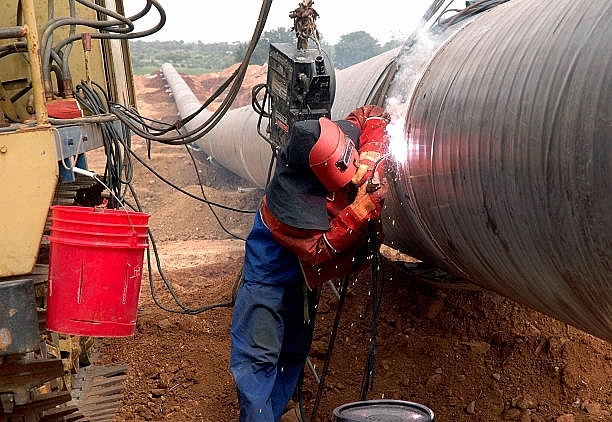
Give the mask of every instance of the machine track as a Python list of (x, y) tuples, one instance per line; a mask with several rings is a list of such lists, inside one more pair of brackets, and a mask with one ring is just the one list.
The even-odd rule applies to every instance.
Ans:
[(111, 422), (121, 402), (127, 370), (127, 366), (91, 365), (80, 369), (78, 373), (71, 377), (72, 391), (66, 390), (63, 381), (65, 376), (64, 365), (61, 359), (30, 359), (26, 356), (12, 355), (4, 358), (0, 366), (0, 390), (0, 422), (66, 422), (71, 421), (88, 422)]

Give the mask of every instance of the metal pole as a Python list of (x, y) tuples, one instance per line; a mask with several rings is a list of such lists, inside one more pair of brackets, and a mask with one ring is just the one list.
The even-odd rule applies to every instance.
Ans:
[(26, 29), (25, 33), (27, 41), (31, 75), (35, 112), (38, 125), (49, 125), (49, 123), (42, 80), (42, 70), (40, 55), (39, 43), (35, 13), (34, 0), (22, 0), (23, 12)]

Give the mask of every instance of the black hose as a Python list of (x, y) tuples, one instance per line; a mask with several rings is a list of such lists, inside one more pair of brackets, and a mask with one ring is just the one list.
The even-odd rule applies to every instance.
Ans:
[[(91, 39), (131, 39), (143, 37), (157, 32), (164, 26), (166, 19), (165, 12), (157, 0), (147, 0), (144, 8), (136, 14), (130, 17), (126, 17), (118, 13), (86, 0), (76, 0), (84, 6), (94, 10), (99, 14), (113, 18), (112, 20), (98, 20), (80, 19), (75, 17), (65, 18), (53, 18), (48, 20), (41, 37), (41, 51), (43, 82), (47, 91), (51, 90), (51, 79), (50, 68), (52, 61), (56, 61), (65, 74), (63, 76), (68, 76), (69, 72), (67, 63), (70, 47), (66, 50), (66, 54), (61, 53), (62, 48), (82, 38), (82, 34), (76, 34), (72, 29), (78, 25), (96, 29), (101, 32), (90, 33)], [(158, 23), (150, 29), (134, 33), (134, 22), (148, 13), (151, 7), (155, 7), (160, 16)], [(61, 41), (56, 46), (52, 46), (54, 30), (67, 25), (71, 27), (69, 36)]]
[[(104, 122), (99, 123), (102, 133), (102, 137), (104, 149), (107, 158), (104, 173), (104, 178), (109, 188), (113, 193), (110, 199), (110, 205), (112, 209), (118, 206), (117, 201), (123, 202), (124, 195), (121, 193), (123, 186), (131, 183), (133, 175), (133, 168), (129, 154), (125, 151), (130, 149), (130, 136), (126, 133), (120, 134), (112, 122)], [(75, 97), (81, 106), (93, 115), (102, 115), (108, 113), (108, 99), (101, 86), (94, 82), (93, 84), (97, 91), (83, 82), (76, 87)], [(124, 173), (126, 178), (121, 178)]]
[[(196, 161), (189, 147), (186, 144), (185, 148), (187, 152), (190, 157), (196, 173), (198, 180), (203, 200), (207, 200), (206, 195), (204, 189), (204, 185), (201, 179), (200, 173), (197, 166)], [(234, 238), (240, 240), (245, 241), (247, 240), (233, 233), (228, 230), (220, 219), (212, 205), (209, 203), (207, 203), (208, 207), (219, 225), (224, 232)]]
[[(317, 390), (315, 401), (310, 419), (310, 422), (314, 422), (316, 419), (325, 383), (326, 376), (328, 371), (335, 342), (341, 317), (341, 313), (345, 300), (350, 278), (349, 276), (343, 278), (339, 301), (338, 304), (331, 333), (326, 356)], [(307, 421), (303, 412), (303, 406), (300, 406), (300, 411), (302, 414), (302, 420)]]
[[(244, 79), (252, 55), (265, 26), (272, 1), (270, 0), (264, 0), (261, 7), (258, 21), (245, 56), (239, 67), (234, 72), (226, 82), (197, 110), (190, 115), (163, 130), (160, 134), (156, 135), (142, 131), (139, 125), (130, 120), (128, 115), (122, 113), (121, 107), (113, 108), (112, 112), (130, 128), (137, 134), (150, 140), (170, 145), (181, 145), (188, 144), (200, 139), (212, 130), (230, 108), (238, 94), (241, 85)], [(177, 135), (168, 135), (171, 131), (182, 129), (186, 123), (192, 120), (195, 116), (200, 114), (209, 104), (221, 94), (230, 85), (228, 94), (223, 100), (220, 106), (200, 125), (196, 128), (186, 133), (181, 133)]]
[(377, 322), (380, 309), (384, 285), (384, 277), (381, 277), (382, 261), (380, 257), (379, 246), (377, 235), (376, 222), (371, 219), (368, 224), (368, 244), (371, 255), (371, 277), (372, 315), (368, 347), (368, 351), (365, 364), (362, 385), (360, 393), (360, 400), (366, 400), (368, 391), (373, 386), (376, 373), (376, 348)]

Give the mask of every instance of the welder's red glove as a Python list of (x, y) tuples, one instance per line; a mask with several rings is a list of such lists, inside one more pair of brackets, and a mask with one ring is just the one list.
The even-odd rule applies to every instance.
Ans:
[(382, 108), (378, 106), (374, 105), (367, 105), (356, 109), (349, 114), (345, 119), (353, 123), (362, 131), (364, 130), (365, 126), (366, 120), (371, 117), (381, 117), (389, 120), (389, 116), (387, 112)]
[(378, 186), (378, 189), (372, 192), (367, 192), (367, 184), (363, 184), (359, 189), (354, 202), (349, 206), (355, 214), (361, 221), (365, 221), (380, 218), (380, 216), (385, 197), (388, 190), (388, 186), (386, 179), (382, 178)]
[(376, 183), (382, 178), (385, 165), (385, 159), (380, 159), (388, 152), (389, 142), (389, 138), (386, 132), (386, 127), (389, 121), (383, 117), (369, 117), (365, 122), (359, 141), (360, 149), (359, 162), (359, 166), (355, 174), (352, 179), (353, 184), (360, 186), (368, 180), (373, 178)]

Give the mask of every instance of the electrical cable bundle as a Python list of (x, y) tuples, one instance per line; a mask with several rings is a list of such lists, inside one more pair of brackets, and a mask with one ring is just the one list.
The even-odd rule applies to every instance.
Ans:
[[(125, 148), (129, 149), (131, 144), (130, 135), (125, 129), (120, 133), (112, 122), (99, 122), (102, 133), (102, 138), (106, 159), (104, 178), (108, 188), (112, 193), (110, 200), (110, 208), (117, 208), (119, 202), (123, 202), (124, 195), (121, 191), (123, 185), (127, 185), (131, 183), (133, 175), (133, 168), (129, 154), (126, 153)], [(75, 97), (83, 109), (94, 115), (103, 115), (108, 113), (108, 99), (104, 93), (103, 88), (95, 82), (92, 82), (93, 86), (99, 90), (95, 90), (84, 82), (76, 86), (76, 90)], [(125, 174), (125, 178), (122, 178), (122, 174)]]
[[(110, 111), (114, 114), (134, 133), (150, 140), (170, 145), (184, 145), (194, 142), (210, 132), (230, 108), (238, 94), (247, 71), (250, 59), (264, 28), (272, 2), (272, 0), (264, 0), (260, 12), (256, 27), (244, 58), (240, 65), (228, 79), (192, 114), (172, 124), (166, 124), (162, 126), (142, 126), (142, 122), (136, 110), (130, 110), (119, 104), (113, 104)], [(185, 126), (204, 110), (228, 88), (228, 93), (218, 108), (201, 124), (196, 128), (188, 131), (184, 130)], [(174, 130), (178, 134), (170, 134)]]
[[(85, 34), (92, 39), (131, 39), (138, 38), (153, 34), (162, 28), (166, 20), (165, 12), (157, 0), (147, 0), (143, 10), (130, 17), (126, 17), (112, 10), (108, 9), (86, 0), (69, 0), (70, 17), (54, 18), (53, 0), (49, 0), (49, 18), (41, 37), (41, 53), (43, 82), (47, 96), (52, 95), (52, 82), (51, 75), (52, 71), (56, 73), (57, 81), (63, 81), (70, 80), (69, 57), (73, 41), (82, 40)], [(147, 30), (139, 32), (134, 32), (134, 22), (146, 15), (153, 6), (157, 10), (160, 16), (159, 22), (153, 27)], [(76, 17), (76, 2), (95, 11), (99, 19), (93, 20)], [(53, 33), (62, 26), (70, 26), (69, 36), (53, 46)], [(99, 31), (86, 34), (76, 33), (76, 25), (92, 28)], [(102, 20), (102, 17), (112, 18), (109, 20)]]

